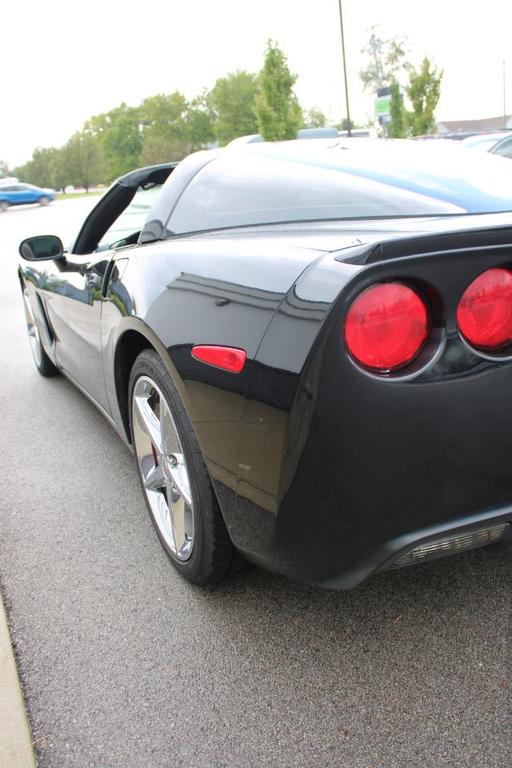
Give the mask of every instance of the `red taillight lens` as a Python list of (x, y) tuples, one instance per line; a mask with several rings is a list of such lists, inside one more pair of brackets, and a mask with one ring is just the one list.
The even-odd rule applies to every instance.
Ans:
[(240, 373), (244, 368), (247, 356), (245, 351), (241, 349), (228, 347), (208, 345), (197, 345), (192, 348), (192, 357), (200, 361), (221, 369), (234, 373)]
[(369, 369), (382, 372), (394, 370), (403, 366), (414, 359), (421, 350), (427, 338), (429, 330), (429, 319), (427, 309), (423, 301), (414, 290), (400, 283), (382, 283), (366, 289), (355, 299), (348, 312), (345, 323), (345, 342), (352, 356), (363, 366)]
[(483, 273), (471, 283), (462, 296), (457, 309), (457, 323), (462, 336), (473, 346), (484, 350), (495, 349), (505, 346), (512, 341), (512, 272), (503, 268), (492, 268)]

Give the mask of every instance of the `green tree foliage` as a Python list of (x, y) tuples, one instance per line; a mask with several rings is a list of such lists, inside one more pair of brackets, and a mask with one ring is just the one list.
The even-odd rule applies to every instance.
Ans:
[(267, 44), (263, 68), (259, 76), (259, 92), (256, 98), (256, 113), (258, 120), (259, 130), (265, 140), (271, 141), (293, 139), (302, 123), (302, 111), (293, 90), (297, 75), (291, 73), (288, 67), (286, 55), (281, 51), (276, 42), (269, 40)]
[(345, 131), (352, 130), (357, 127), (352, 120), (348, 120), (347, 118), (343, 118), (341, 122), (337, 127), (339, 131)]
[(14, 174), (22, 181), (44, 187), (53, 187), (54, 183), (54, 176), (55, 158), (58, 150), (54, 148), (37, 147), (33, 152), (32, 159), (25, 164), (14, 169)]
[(141, 123), (143, 127), (143, 139), (140, 164), (145, 165), (182, 159), (190, 150), (190, 143), (187, 130), (186, 115), (188, 106), (186, 98), (178, 91), (170, 94), (160, 94), (145, 99), (140, 105), (139, 112)]
[(186, 114), (186, 123), (187, 133), (190, 144), (190, 150), (193, 151), (206, 148), (208, 144), (214, 142), (216, 137), (215, 130), (215, 116), (208, 93), (204, 91), (200, 95), (194, 98), (189, 105)]
[(65, 178), (67, 184), (84, 187), (87, 192), (89, 187), (100, 180), (102, 176), (102, 158), (100, 144), (97, 138), (88, 131), (82, 131), (74, 134), (68, 141), (62, 150), (62, 154), (56, 158), (55, 171), (60, 173), (59, 181)]
[(213, 112), (214, 130), (220, 145), (224, 145), (238, 136), (254, 134), (258, 132), (258, 124), (255, 112), (255, 103), (258, 87), (256, 75), (243, 71), (237, 71), (229, 74), (225, 77), (217, 80), (208, 97), (208, 107)]
[(400, 87), (396, 80), (391, 85), (390, 116), (390, 121), (387, 127), (387, 135), (392, 138), (403, 138), (407, 136), (408, 132), (408, 117)]
[(85, 131), (98, 139), (103, 163), (103, 173), (105, 180), (109, 181), (137, 167), (139, 163), (142, 147), (142, 132), (140, 122), (139, 108), (129, 106), (124, 103), (108, 112), (92, 117), (85, 125)]
[(390, 86), (392, 82), (396, 80), (400, 72), (409, 68), (405, 60), (406, 52), (406, 43), (404, 39), (396, 37), (388, 39), (381, 38), (377, 33), (377, 27), (373, 25), (370, 29), (370, 35), (368, 43), (361, 52), (368, 60), (367, 66), (358, 73), (362, 81), (364, 89), (374, 93), (381, 88)]
[(66, 165), (66, 147), (61, 147), (55, 151), (52, 164), (52, 188), (60, 189), (64, 194), (67, 186), (72, 183), (70, 179)]
[(303, 113), (303, 127), (310, 128), (314, 128), (325, 127), (327, 122), (326, 117), (322, 111), (316, 108), (311, 108)]
[(435, 128), (435, 118), (434, 113), (439, 100), (443, 72), (434, 66), (428, 57), (424, 57), (421, 66), (418, 70), (411, 68), (409, 75), (409, 82), (407, 88), (407, 94), (413, 110), (408, 114), (408, 121), (413, 136), (431, 133)]
[[(284, 53), (270, 40), (267, 44), (263, 69), (259, 76), (245, 71), (237, 71), (217, 80), (211, 92), (204, 91), (189, 102), (179, 91), (147, 97), (136, 107), (122, 103), (111, 110), (91, 117), (79, 132), (75, 133), (62, 148), (38, 147), (29, 162), (13, 171), (21, 180), (62, 189), (71, 184), (87, 187), (100, 182), (109, 182), (140, 165), (177, 160), (196, 150), (205, 148), (217, 139), (221, 145), (241, 135), (258, 133), (260, 125), (266, 139), (294, 138), (302, 122), (302, 112), (292, 88), (297, 78), (289, 71)], [(326, 118), (319, 109), (312, 109), (304, 116), (309, 127), (325, 126)], [(0, 164), (0, 176), (9, 172), (6, 164)]]

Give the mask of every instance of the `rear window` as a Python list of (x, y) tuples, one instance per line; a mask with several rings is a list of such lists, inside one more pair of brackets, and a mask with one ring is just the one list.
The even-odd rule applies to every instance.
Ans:
[[(471, 154), (473, 168), (468, 171), (468, 151), (450, 143), (450, 148), (428, 149), (413, 142), (398, 142), (399, 146), (381, 140), (363, 145), (363, 139), (354, 139), (359, 146), (354, 150), (336, 146), (307, 149), (312, 141), (282, 145), (249, 145), (240, 150), (228, 149), (216, 160), (208, 164), (192, 179), (173, 211), (167, 225), (168, 231), (175, 234), (247, 225), (315, 220), (335, 220), (436, 215), (512, 210), (512, 168), (502, 168), (506, 161), (500, 158)], [(431, 145), (442, 142), (427, 142)]]

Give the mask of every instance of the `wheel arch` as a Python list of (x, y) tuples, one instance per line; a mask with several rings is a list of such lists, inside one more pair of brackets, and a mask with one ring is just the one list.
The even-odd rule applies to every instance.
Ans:
[(158, 337), (150, 328), (141, 321), (134, 318), (130, 318), (125, 321), (116, 341), (113, 360), (113, 369), (116, 398), (124, 432), (128, 443), (132, 443), (130, 424), (129, 403), (129, 382), (131, 370), (136, 359), (141, 352), (146, 349), (152, 349), (158, 354), (177, 388), (182, 399), (185, 408), (188, 413), (187, 396), (180, 377), (172, 362), (167, 350)]

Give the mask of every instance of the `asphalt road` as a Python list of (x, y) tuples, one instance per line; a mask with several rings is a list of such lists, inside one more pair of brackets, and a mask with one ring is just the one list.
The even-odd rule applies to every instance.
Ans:
[(16, 278), (16, 243), (27, 234), (54, 232), (69, 237), (90, 203), (79, 198), (43, 208), (12, 210), (0, 215), (0, 413), (1, 419), (0, 578), (8, 609), (40, 766), (62, 768), (93, 766), (124, 768), (253, 766), (279, 768), (502, 767), (512, 765), (512, 556), (477, 553), (376, 577), (352, 593), (329, 593), (296, 585), (251, 568), (212, 592), (186, 585), (174, 572), (160, 548), (145, 509), (132, 464), (133, 459), (95, 408), (64, 379), (44, 380), (34, 370), (25, 333), (21, 300)]

